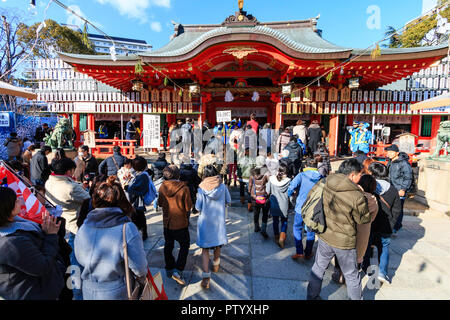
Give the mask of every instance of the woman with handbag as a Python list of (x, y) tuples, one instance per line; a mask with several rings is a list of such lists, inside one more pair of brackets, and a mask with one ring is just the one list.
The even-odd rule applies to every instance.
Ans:
[[(249, 186), (248, 190), (252, 200), (252, 205), (254, 209), (254, 232), (260, 232), (264, 238), (268, 238), (267, 230), (267, 223), (268, 219), (269, 207), (268, 198), (266, 190), (266, 185), (268, 181), (268, 176), (261, 173), (262, 167), (257, 167), (253, 169), (252, 175), (249, 180)], [(259, 215), (262, 210), (262, 224), (260, 228), (259, 221)]]
[(214, 250), (213, 272), (218, 272), (220, 265), (220, 254), (222, 245), (227, 244), (228, 242), (226, 230), (226, 206), (231, 204), (231, 198), (227, 187), (222, 183), (222, 179), (217, 169), (212, 164), (205, 167), (203, 172), (204, 178), (202, 182), (199, 186), (195, 208), (200, 212), (197, 225), (197, 245), (202, 249), (202, 262), (203, 272), (201, 286), (206, 289), (209, 289), (210, 277), (209, 267), (210, 255), (209, 250)]
[[(93, 194), (93, 209), (87, 216), (83, 224), (78, 231), (75, 241), (75, 254), (78, 261), (84, 268), (81, 274), (83, 296), (84, 300), (126, 300), (130, 298), (127, 292), (126, 269), (129, 260), (129, 266), (139, 283), (144, 282), (148, 271), (147, 262), (142, 239), (137, 228), (128, 216), (134, 209), (126, 197), (121, 185), (116, 182), (116, 177), (112, 176), (96, 188)], [(124, 252), (124, 244), (128, 253), (128, 260)]]

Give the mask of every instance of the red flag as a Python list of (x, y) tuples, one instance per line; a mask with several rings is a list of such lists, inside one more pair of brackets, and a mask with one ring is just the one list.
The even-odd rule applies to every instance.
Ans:
[(14, 174), (4, 166), (0, 166), (0, 181), (6, 177), (8, 186), (10, 188), (16, 192), (17, 196), (22, 202), (21, 212), (20, 212), (19, 216), (25, 219), (33, 221), (37, 223), (42, 224), (42, 214), (47, 211), (45, 207), (36, 197), (26, 185)]

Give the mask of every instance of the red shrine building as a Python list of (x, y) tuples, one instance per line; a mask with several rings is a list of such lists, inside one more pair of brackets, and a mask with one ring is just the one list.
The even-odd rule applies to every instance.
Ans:
[[(71, 116), (74, 128), (79, 131), (80, 114), (87, 115), (87, 127), (94, 130), (98, 127), (97, 118), (106, 114), (115, 115), (121, 114), (126, 122), (132, 114), (141, 116), (141, 128), (144, 114), (161, 114), (161, 122), (174, 123), (178, 119), (192, 118), (202, 123), (206, 118), (211, 125), (216, 124), (216, 110), (231, 110), (233, 118), (249, 119), (250, 113), (256, 113), (259, 124), (274, 123), (276, 127), (294, 125), (300, 119), (308, 121), (317, 120), (324, 125), (329, 134), (329, 150), (332, 155), (336, 155), (346, 127), (358, 119), (387, 123), (394, 120), (405, 125), (411, 133), (420, 136), (422, 114), (410, 110), (411, 104), (444, 92), (427, 93), (404, 91), (386, 91), (379, 88), (426, 68), (447, 56), (448, 45), (402, 49), (381, 49), (381, 54), (373, 58), (370, 51), (337, 46), (323, 39), (317, 27), (317, 19), (279, 22), (261, 22), (241, 9), (220, 24), (214, 25), (175, 25), (175, 32), (168, 44), (155, 51), (119, 57), (114, 62), (110, 55), (83, 55), (60, 53), (60, 58), (79, 72), (120, 90), (107, 96), (94, 97), (94, 103), (86, 104), (88, 97), (82, 97), (57, 112)], [(356, 58), (309, 86), (307, 90), (302, 89), (320, 76), (352, 58)], [(437, 132), (442, 115), (435, 114), (432, 121), (432, 131)], [(199, 88), (199, 95), (190, 94), (188, 89), (194, 82)], [(282, 88), (285, 83), (292, 83), (292, 93), (283, 94)], [(179, 87), (166, 80), (166, 76), (175, 82)], [(143, 71), (136, 73), (137, 66), (142, 66)]]

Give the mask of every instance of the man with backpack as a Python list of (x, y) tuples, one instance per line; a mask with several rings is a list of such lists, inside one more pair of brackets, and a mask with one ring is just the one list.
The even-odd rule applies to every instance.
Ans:
[(108, 176), (117, 175), (117, 173), (123, 166), (126, 158), (121, 154), (121, 150), (120, 146), (115, 146), (113, 149), (113, 155), (107, 158), (100, 163), (99, 168), (99, 174), (105, 174)]
[(405, 202), (407, 192), (410, 190), (413, 184), (413, 174), (411, 165), (409, 163), (409, 156), (403, 152), (399, 152), (399, 149), (397, 145), (393, 144), (393, 145), (384, 149), (387, 151), (387, 156), (390, 160), (387, 166), (389, 171), (389, 177), (391, 182), (397, 190), (401, 201), (401, 212), (395, 225), (393, 232), (393, 236), (395, 237), (397, 232), (401, 229), (402, 225), (403, 213), (404, 202)]
[[(322, 187), (323, 215), (325, 219), (325, 227), (322, 233), (318, 234), (318, 245), (314, 265), (313, 265), (307, 290), (307, 300), (320, 300), (320, 294), (323, 276), (332, 258), (336, 256), (338, 260), (346, 282), (348, 295), (351, 300), (362, 300), (361, 276), (358, 270), (358, 264), (362, 262), (367, 245), (367, 241), (356, 242), (361, 233), (367, 231), (366, 225), (372, 222), (367, 200), (361, 188), (357, 185), (362, 175), (362, 167), (356, 159), (349, 159), (342, 163), (337, 173), (327, 177), (325, 184), (318, 183), (316, 187)], [(308, 203), (308, 198), (302, 210), (302, 214), (308, 215), (307, 219), (303, 216), (305, 223), (309, 228), (308, 222), (315, 213), (314, 210), (303, 211)], [(314, 193), (314, 186), (309, 193)]]

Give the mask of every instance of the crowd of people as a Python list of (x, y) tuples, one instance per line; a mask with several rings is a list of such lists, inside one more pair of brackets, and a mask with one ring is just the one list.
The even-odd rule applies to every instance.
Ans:
[[(123, 243), (125, 233), (130, 269), (139, 281), (145, 278), (148, 267), (143, 242), (148, 238), (146, 212), (152, 206), (163, 218), (165, 274), (182, 286), (186, 283), (183, 274), (189, 255), (191, 243), (189, 230), (191, 215), (198, 213), (196, 243), (201, 248), (202, 288), (210, 289), (211, 274), (220, 270), (221, 247), (228, 243), (226, 227), (227, 207), (231, 205), (230, 185), (239, 186), (241, 204), (253, 213), (254, 231), (269, 239), (268, 224), (272, 219), (273, 241), (283, 250), (288, 236), (288, 221), (290, 214), (294, 216), (292, 233), (296, 251), (293, 260), (314, 258), (313, 248), (317, 237), (317, 248), (307, 291), (307, 299), (319, 299), (323, 276), (331, 259), (335, 259), (334, 281), (347, 284), (349, 299), (362, 299), (361, 270), (367, 273), (373, 248), (377, 248), (381, 282), (390, 282), (388, 271), (390, 238), (401, 229), (403, 206), (407, 192), (411, 189), (413, 178), (411, 168), (404, 155), (395, 144), (387, 149), (390, 160), (388, 166), (367, 157), (363, 150), (357, 150), (352, 159), (344, 160), (337, 172), (332, 173), (329, 154), (324, 141), (324, 132), (315, 120), (307, 127), (302, 119), (293, 127), (282, 128), (277, 134), (270, 124), (260, 126), (254, 114), (245, 124), (240, 119), (212, 127), (205, 121), (202, 128), (189, 119), (161, 132), (170, 138), (170, 160), (163, 152), (150, 164), (140, 156), (130, 159), (123, 156), (119, 146), (115, 146), (113, 155), (100, 162), (90, 153), (89, 146), (80, 146), (74, 160), (67, 157), (63, 149), (56, 149), (50, 165), (47, 157), (53, 149), (43, 145), (37, 153), (32, 143), (21, 156), (8, 162), (14, 171), (38, 191), (44, 200), (63, 208), (61, 217), (43, 216), (42, 226), (19, 217), (20, 202), (15, 192), (7, 187), (0, 188), (0, 296), (6, 299), (127, 299)], [(310, 193), (322, 190), (323, 211), (327, 226), (325, 232), (316, 235), (304, 222), (302, 209)], [(210, 138), (198, 140), (194, 130), (202, 132), (212, 131)], [(80, 282), (69, 288), (65, 285), (69, 276), (73, 279), (78, 274)], [(175, 241), (179, 243), (178, 257), (173, 256)], [(195, 155), (200, 148), (201, 152), (197, 162)]]

